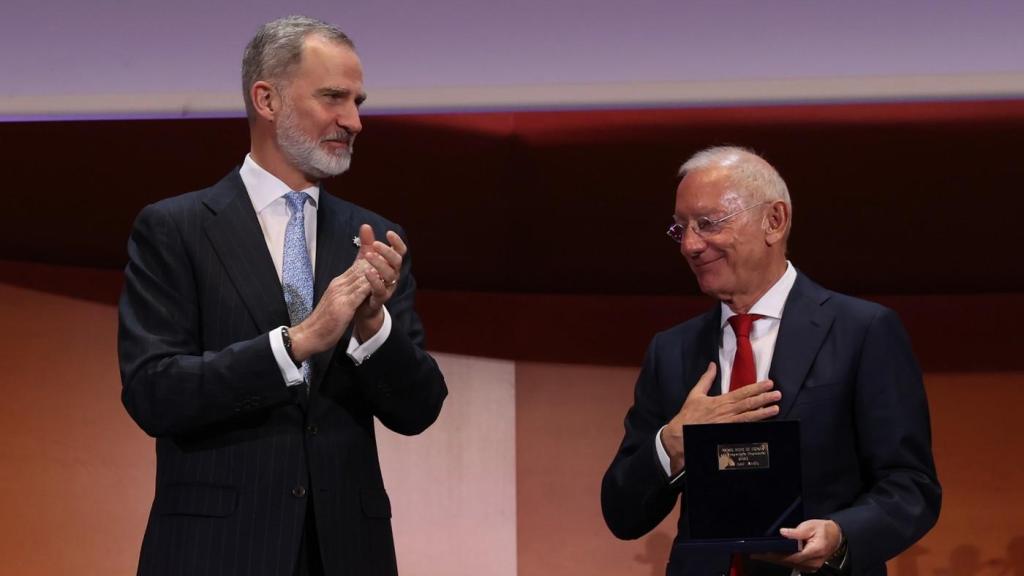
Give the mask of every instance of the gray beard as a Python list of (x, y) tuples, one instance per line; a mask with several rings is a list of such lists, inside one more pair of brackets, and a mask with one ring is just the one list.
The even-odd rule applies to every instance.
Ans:
[(301, 130), (295, 121), (294, 116), (290, 109), (285, 111), (277, 125), (277, 139), (280, 147), (287, 161), (293, 166), (312, 179), (317, 180), (336, 176), (348, 170), (351, 162), (351, 149), (352, 139), (349, 140), (349, 149), (341, 150), (337, 153), (333, 154), (321, 148), (318, 141), (309, 138)]

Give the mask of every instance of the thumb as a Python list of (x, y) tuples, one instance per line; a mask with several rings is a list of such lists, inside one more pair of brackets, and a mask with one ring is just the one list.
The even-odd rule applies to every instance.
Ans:
[(780, 534), (788, 539), (797, 540), (809, 540), (814, 532), (812, 523), (808, 521), (805, 521), (794, 528), (780, 528)]
[(715, 363), (711, 362), (706, 370), (695, 385), (691, 393), (695, 392), (702, 395), (707, 395), (715, 379), (717, 372), (717, 367)]
[(359, 252), (359, 257), (364, 257), (366, 253), (372, 250), (372, 246), (375, 240), (375, 236), (371, 226), (367, 224), (360, 225), (359, 234), (360, 247)]

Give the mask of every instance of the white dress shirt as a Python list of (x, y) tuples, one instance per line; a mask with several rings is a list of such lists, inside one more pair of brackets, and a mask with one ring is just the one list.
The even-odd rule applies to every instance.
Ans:
[[(783, 312), (787, 298), (796, 280), (796, 270), (788, 260), (787, 269), (780, 278), (751, 308), (748, 313), (764, 316), (754, 321), (751, 330), (750, 339), (755, 361), (756, 381), (767, 380), (769, 372)], [(722, 334), (718, 363), (722, 395), (730, 390), (732, 366), (736, 349), (736, 335), (728, 321), (730, 317), (736, 314), (727, 304), (721, 302), (721, 326)], [(666, 475), (671, 475), (670, 459), (660, 439), (662, 427), (654, 439), (658, 456)]]
[[(286, 184), (260, 166), (247, 154), (240, 170), (240, 176), (248, 193), (259, 222), (279, 279), (282, 278), (284, 238), (290, 214), (284, 195), (292, 191)], [(284, 345), (280, 327), (269, 331), (270, 345), (284, 380), (288, 387), (304, 383), (301, 371), (290, 358)], [(377, 334), (360, 345), (353, 334), (346, 352), (357, 365), (369, 358), (384, 342), (390, 334), (391, 320), (388, 310), (384, 307), (384, 324)], [(316, 263), (317, 213), (320, 191), (318, 187), (312, 186), (300, 191), (309, 194), (311, 201), (304, 204), (306, 243), (313, 269)]]

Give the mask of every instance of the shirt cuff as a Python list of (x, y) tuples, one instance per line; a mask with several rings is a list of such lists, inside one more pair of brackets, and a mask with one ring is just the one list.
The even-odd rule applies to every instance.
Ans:
[(671, 464), (669, 456), (661, 441), (661, 434), (665, 427), (660, 428), (655, 436), (655, 446), (659, 461), (666, 476), (670, 478), (670, 484), (674, 484), (680, 480), (685, 474), (685, 469), (681, 471), (678, 475), (673, 478), (671, 478)]
[(387, 339), (390, 334), (392, 323), (390, 315), (386, 307), (382, 307), (384, 314), (384, 320), (381, 329), (373, 336), (360, 345), (355, 336), (354, 331), (347, 348), (347, 354), (357, 366), (369, 359), (371, 355), (381, 347)]
[(284, 381), (287, 386), (303, 385), (304, 381), (302, 373), (288, 354), (284, 344), (281, 326), (270, 331), (269, 333), (270, 345), (274, 356)]

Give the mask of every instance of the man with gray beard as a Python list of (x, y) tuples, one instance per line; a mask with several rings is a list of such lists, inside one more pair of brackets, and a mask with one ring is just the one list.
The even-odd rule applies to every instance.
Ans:
[(374, 434), (374, 418), (400, 434), (419, 434), (436, 420), (448, 390), (436, 363), (423, 349), (423, 328), (413, 307), (415, 284), (402, 229), (378, 215), (322, 192), (319, 181), (347, 170), (355, 138), (361, 130), (359, 106), (365, 98), (361, 63), (351, 40), (335, 26), (305, 17), (288, 17), (263, 25), (244, 51), (242, 76), (252, 148), (241, 165), (212, 187), (148, 205), (137, 218), (128, 245), (129, 258), (120, 305), (119, 350), (124, 406), (141, 428), (157, 440), (156, 492), (141, 552), (139, 574), (242, 575), (397, 574), (390, 520), (391, 508), (381, 475)]

